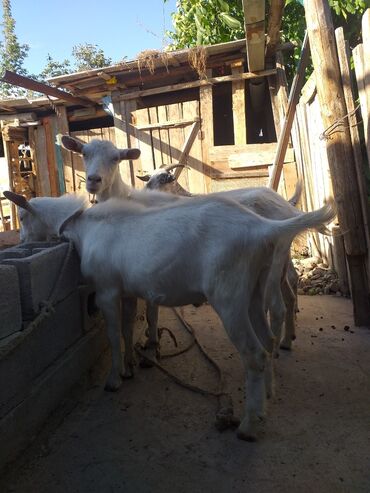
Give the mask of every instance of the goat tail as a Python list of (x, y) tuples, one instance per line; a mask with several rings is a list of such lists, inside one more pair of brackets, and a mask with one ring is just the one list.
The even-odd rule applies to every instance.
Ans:
[(285, 220), (280, 222), (280, 228), (277, 227), (284, 236), (284, 232), (293, 239), (296, 235), (308, 229), (315, 229), (319, 231), (327, 230), (325, 226), (333, 220), (336, 216), (336, 211), (337, 211), (335, 202), (333, 198), (329, 198), (323, 207), (314, 211), (300, 214), (300, 215)]
[(301, 179), (300, 178), (297, 182), (294, 194), (293, 195), (289, 200), (288, 198), (288, 202), (295, 207), (298, 203), (300, 199), (302, 193), (303, 187), (303, 183)]

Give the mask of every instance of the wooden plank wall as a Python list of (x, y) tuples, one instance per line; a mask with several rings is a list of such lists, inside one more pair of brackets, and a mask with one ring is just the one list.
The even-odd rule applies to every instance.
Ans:
[[(141, 149), (139, 174), (151, 173), (162, 166), (178, 162), (183, 147), (190, 130), (192, 121), (199, 117), (199, 102), (197, 100), (140, 109), (133, 112), (136, 140), (133, 145)], [(205, 177), (203, 172), (202, 153), (202, 146), (199, 132), (191, 148), (186, 167), (180, 175), (179, 181), (182, 186), (193, 193), (204, 193), (206, 189), (205, 184)], [(174, 126), (169, 126), (170, 122)]]

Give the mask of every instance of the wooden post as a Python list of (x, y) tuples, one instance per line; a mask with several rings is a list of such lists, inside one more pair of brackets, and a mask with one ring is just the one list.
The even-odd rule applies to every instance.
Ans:
[(243, 0), (244, 15), (245, 21), (245, 30), (246, 44), (248, 63), (248, 71), (253, 72), (263, 70), (265, 65), (265, 0)]
[(60, 149), (58, 149), (60, 153), (63, 164), (64, 177), (65, 185), (65, 191), (69, 193), (76, 191), (75, 177), (72, 158), (72, 153), (66, 149), (61, 145), (61, 139), (62, 135), (69, 134), (69, 126), (67, 117), (66, 106), (57, 106), (55, 112), (56, 110), (56, 118), (55, 122), (56, 132), (56, 141), (55, 145)]
[[(246, 126), (245, 103), (245, 80), (241, 80), (237, 81), (232, 81), (232, 108), (233, 112), (234, 134), (234, 145), (242, 144), (246, 144)], [(242, 62), (236, 62), (233, 64), (231, 64), (232, 75), (238, 74), (243, 72), (243, 66)]]
[[(206, 174), (206, 189), (208, 193), (210, 190), (210, 172), (209, 168), (210, 164), (209, 155), (209, 148), (214, 146), (214, 137), (213, 114), (213, 96), (212, 85), (200, 86), (200, 113), (201, 119), (202, 141), (202, 159), (205, 166)], [(207, 78), (212, 77), (211, 69), (207, 69)]]
[[(130, 102), (120, 101), (112, 93), (112, 97), (114, 116), (113, 114), (114, 120), (115, 134), (116, 146), (119, 148), (129, 148), (130, 146), (129, 127), (131, 123), (131, 113), (129, 110)], [(129, 166), (125, 163), (120, 165), (120, 171), (123, 179), (125, 183), (130, 184), (132, 183), (132, 179), (133, 171), (132, 163), (130, 160)]]
[[(363, 226), (363, 220), (350, 133), (348, 127), (343, 127), (340, 132), (332, 133), (327, 141), (327, 148), (329, 164), (333, 183), (333, 189), (338, 209), (338, 216), (340, 227), (344, 235), (344, 241), (350, 273), (352, 294), (354, 309), (354, 319), (356, 325), (370, 325), (370, 301), (368, 283), (366, 271), (366, 242)], [(317, 94), (319, 99), (324, 127), (328, 128), (347, 113), (342, 85), (333, 26), (328, 0), (305, 0), (304, 4), (313, 65), (316, 75)]]

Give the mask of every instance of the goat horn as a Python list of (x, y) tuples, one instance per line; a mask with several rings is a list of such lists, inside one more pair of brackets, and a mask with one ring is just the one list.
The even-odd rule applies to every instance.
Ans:
[(145, 182), (147, 182), (150, 180), (151, 176), (148, 174), (144, 175), (141, 176), (137, 175), (136, 176), (137, 178)]
[(182, 168), (186, 166), (183, 164), (170, 164), (172, 165), (168, 165), (163, 168), (167, 171), (171, 171), (172, 169), (179, 168), (179, 167)]

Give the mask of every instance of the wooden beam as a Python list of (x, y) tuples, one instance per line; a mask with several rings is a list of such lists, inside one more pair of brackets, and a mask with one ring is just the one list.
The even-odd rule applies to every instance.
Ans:
[(246, 44), (248, 64), (248, 69), (252, 72), (264, 70), (265, 64), (265, 0), (243, 0), (244, 15), (245, 23)]
[(183, 120), (173, 121), (168, 121), (159, 123), (155, 123), (143, 125), (135, 125), (135, 128), (140, 131), (156, 129), (166, 129), (170, 128), (187, 126), (193, 124), (194, 122), (200, 120), (197, 118), (189, 120), (181, 119)]
[[(183, 147), (182, 147), (180, 156), (178, 160), (178, 164), (186, 164), (191, 148), (198, 133), (200, 127), (200, 123), (199, 119), (193, 123), (188, 136), (185, 141)], [(177, 180), (184, 168), (176, 168), (174, 172), (175, 177)]]
[[(370, 303), (369, 288), (366, 270), (366, 256), (367, 252), (360, 198), (350, 134), (348, 126), (342, 126), (339, 132), (332, 133), (327, 141), (327, 152), (335, 199), (337, 204), (339, 224), (344, 236), (344, 241), (350, 273), (355, 325), (363, 326), (370, 325)], [(327, 0), (304, 0), (307, 29), (310, 41), (311, 55), (316, 77), (316, 85), (324, 128), (330, 127), (347, 113), (341, 78), (333, 25), (329, 4)]]
[[(226, 162), (231, 169), (239, 169), (254, 167), (265, 167), (270, 166), (273, 164), (277, 148), (277, 143), (264, 143), (262, 144), (227, 145), (219, 146), (211, 146), (209, 149), (209, 158), (211, 163), (222, 163)], [(294, 152), (292, 148), (289, 148), (286, 154), (285, 162), (294, 162)]]
[(84, 98), (78, 98), (66, 92), (47, 85), (38, 81), (32, 79), (28, 77), (22, 76), (6, 69), (1, 78), (4, 82), (21, 87), (63, 100), (77, 105), (88, 106), (92, 104), (92, 103)]
[(10, 121), (15, 120), (27, 122), (30, 121), (34, 121), (38, 118), (37, 117), (36, 113), (32, 112), (29, 112), (25, 113), (17, 113), (2, 115), (0, 115), (0, 120), (5, 121)]
[(278, 142), (278, 147), (276, 157), (272, 168), (269, 182), (269, 186), (277, 191), (284, 161), (285, 153), (288, 145), (295, 112), (295, 109), (299, 99), (299, 95), (304, 82), (304, 76), (305, 70), (308, 64), (309, 56), (309, 45), (308, 36), (306, 32), (302, 47), (301, 56), (295, 77), (294, 78), (289, 96), (288, 105), (283, 127)]
[(266, 56), (271, 57), (275, 53), (279, 43), (280, 39), (280, 31), (281, 25), (284, 9), (285, 4), (285, 0), (271, 0), (270, 7), (270, 13), (268, 23), (267, 33)]
[(268, 70), (263, 70), (259, 72), (248, 72), (235, 75), (222, 76), (218, 77), (212, 77), (202, 80), (198, 80), (190, 82), (170, 85), (154, 88), (134, 91), (125, 93), (118, 96), (118, 100), (122, 101), (141, 97), (170, 92), (191, 89), (191, 88), (208, 86), (213, 84), (226, 82), (230, 82), (238, 80), (245, 80), (267, 76), (277, 73), (275, 69), (270, 69)]

